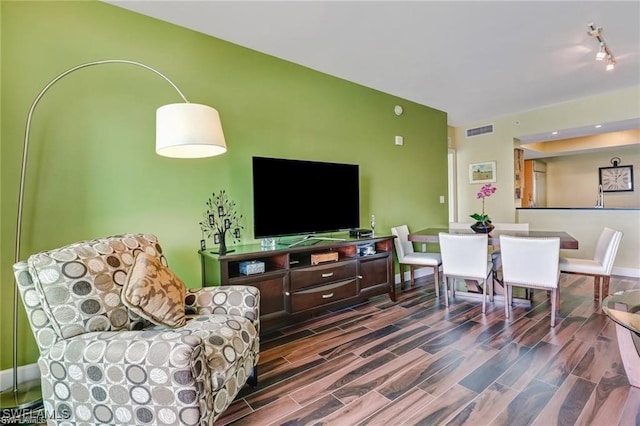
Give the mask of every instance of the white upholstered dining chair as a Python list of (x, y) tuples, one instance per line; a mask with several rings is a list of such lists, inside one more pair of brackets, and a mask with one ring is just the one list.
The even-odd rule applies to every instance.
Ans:
[(594, 300), (600, 300), (608, 295), (611, 272), (623, 233), (620, 231), (605, 227), (599, 237), (596, 247), (593, 259), (585, 259), (564, 257), (560, 258), (560, 271), (564, 273), (584, 275), (594, 277)]
[(413, 243), (408, 239), (409, 233), (408, 225), (403, 225), (391, 228), (391, 232), (396, 237), (394, 240), (400, 271), (401, 282), (404, 282), (405, 265), (410, 268), (410, 284), (412, 288), (415, 284), (415, 280), (414, 267), (429, 267), (433, 269), (436, 297), (439, 297), (439, 269), (442, 263), (441, 257), (439, 253), (418, 252), (414, 251)]
[(512, 300), (512, 286), (539, 289), (543, 289), (551, 292), (551, 327), (555, 327), (557, 306), (559, 299), (559, 253), (560, 241), (559, 237), (543, 238), (520, 237), (501, 235), (500, 240), (503, 274), (503, 281), (505, 297), (505, 316), (509, 319)]
[(439, 234), (439, 240), (442, 259), (444, 290), (445, 290), (445, 305), (448, 306), (449, 302), (449, 280), (454, 279), (451, 289), (452, 297), (455, 296), (455, 278), (468, 279), (478, 281), (482, 287), (483, 292), (482, 307), (482, 312), (486, 312), (486, 303), (487, 293), (492, 300), (493, 294), (492, 279), (490, 279), (492, 268), (492, 263), (488, 261), (487, 254), (488, 234), (452, 234), (441, 232)]
[[(494, 230), (499, 231), (529, 231), (529, 223), (491, 223), (495, 226)], [(493, 275), (494, 281), (502, 282), (499, 277), (499, 273), (502, 264), (501, 260), (500, 251), (499, 247), (494, 247), (491, 252), (491, 258), (493, 265)]]

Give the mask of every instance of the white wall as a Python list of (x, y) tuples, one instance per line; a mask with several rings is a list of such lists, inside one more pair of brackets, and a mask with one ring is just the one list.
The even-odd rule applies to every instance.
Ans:
[[(497, 161), (497, 181), (494, 185), (499, 189), (492, 197), (486, 200), (486, 212), (497, 222), (515, 221), (515, 206), (521, 204), (514, 199), (514, 180), (513, 149), (519, 136), (540, 133), (560, 129), (572, 128), (630, 119), (640, 117), (640, 86), (635, 88), (551, 106), (532, 111), (499, 117), (454, 128), (452, 141), (457, 154), (458, 202), (457, 216), (459, 221), (467, 220), (469, 214), (479, 210), (481, 204), (475, 197), (480, 185), (468, 184), (468, 166), (472, 163), (486, 161)], [(465, 128), (481, 126), (494, 123), (494, 133), (466, 139)]]
[(557, 157), (542, 159), (547, 165), (547, 187), (548, 207), (594, 207), (596, 202), (599, 180), (599, 167), (611, 167), (610, 158), (619, 157), (622, 165), (633, 165), (634, 173), (634, 192), (604, 192), (605, 207), (631, 207), (640, 208), (640, 149), (636, 146), (603, 152)]

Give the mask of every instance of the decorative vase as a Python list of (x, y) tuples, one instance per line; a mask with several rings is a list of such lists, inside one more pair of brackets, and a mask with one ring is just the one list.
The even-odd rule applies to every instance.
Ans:
[(477, 233), (485, 233), (487, 234), (491, 232), (494, 228), (494, 226), (488, 221), (484, 221), (486, 222), (477, 222), (473, 224), (470, 226), (473, 231)]

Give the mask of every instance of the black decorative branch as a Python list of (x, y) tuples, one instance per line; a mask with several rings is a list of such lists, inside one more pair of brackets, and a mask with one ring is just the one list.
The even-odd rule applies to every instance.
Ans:
[(221, 190), (217, 195), (213, 193), (206, 203), (207, 209), (204, 214), (203, 220), (199, 222), (204, 236), (208, 238), (213, 238), (215, 244), (219, 244), (219, 253), (222, 254), (229, 252), (226, 247), (226, 235), (228, 230), (231, 235), (233, 243), (240, 242), (241, 230), (245, 228), (240, 223), (243, 216), (236, 213), (236, 205), (235, 201), (230, 200), (225, 190)]

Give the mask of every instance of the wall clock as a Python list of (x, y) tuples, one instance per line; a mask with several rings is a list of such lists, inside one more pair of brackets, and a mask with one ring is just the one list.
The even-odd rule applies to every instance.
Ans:
[(599, 182), (604, 192), (613, 192), (634, 191), (633, 168), (632, 164), (627, 166), (599, 167)]

